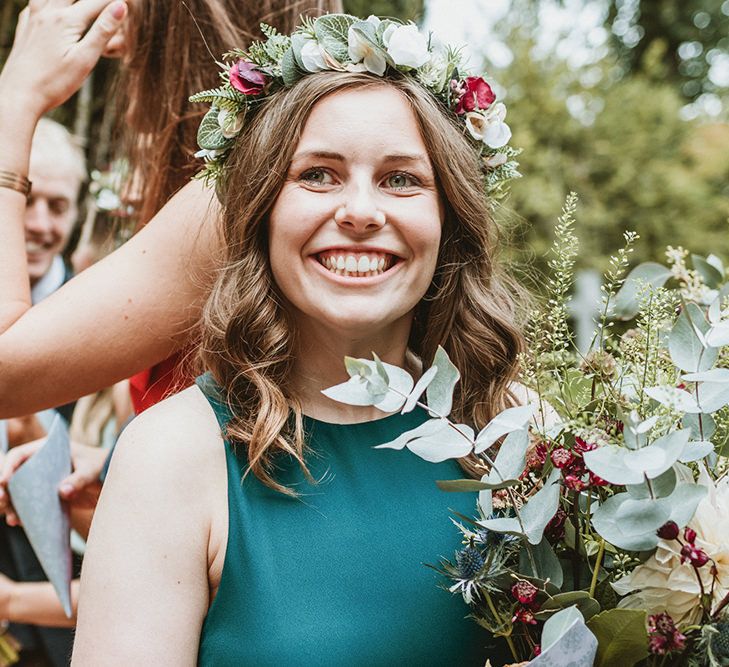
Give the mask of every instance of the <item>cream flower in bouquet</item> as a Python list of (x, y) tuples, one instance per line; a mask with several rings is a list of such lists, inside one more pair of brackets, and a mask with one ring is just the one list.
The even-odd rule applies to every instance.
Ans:
[(701, 622), (702, 613), (701, 598), (702, 591), (710, 597), (710, 613), (715, 611), (729, 592), (729, 478), (725, 477), (715, 484), (706, 475), (702, 475), (699, 482), (708, 487), (708, 494), (700, 503), (695, 514), (687, 526), (695, 532), (695, 538), (689, 530), (689, 537), (693, 538), (695, 547), (707, 556), (708, 560), (704, 565), (696, 566), (682, 552), (688, 543), (685, 532), (676, 539), (661, 539), (655, 553), (644, 563), (636, 567), (631, 573), (615, 582), (613, 587), (619, 595), (628, 595), (619, 603), (620, 607), (642, 609), (651, 614), (668, 613), (680, 628)]

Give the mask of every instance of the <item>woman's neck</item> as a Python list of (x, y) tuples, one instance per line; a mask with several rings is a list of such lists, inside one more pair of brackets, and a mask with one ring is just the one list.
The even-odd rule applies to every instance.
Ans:
[(302, 406), (304, 414), (325, 421), (335, 423), (354, 423), (383, 418), (384, 413), (372, 406), (352, 406), (334, 401), (321, 394), (322, 390), (350, 379), (344, 364), (344, 356), (371, 359), (373, 351), (386, 363), (406, 368), (406, 352), (411, 323), (409, 318), (364, 336), (340, 331), (333, 331), (317, 325), (299, 326), (298, 344), (293, 376), (293, 386)]

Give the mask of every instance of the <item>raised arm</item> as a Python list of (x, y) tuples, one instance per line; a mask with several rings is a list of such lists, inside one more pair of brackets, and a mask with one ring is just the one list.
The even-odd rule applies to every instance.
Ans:
[[(32, 137), (38, 120), (44, 113), (67, 100), (81, 85), (125, 19), (127, 11), (125, 2), (108, 0), (80, 0), (74, 4), (61, 0), (49, 0), (44, 3), (32, 2), (19, 16), (13, 47), (0, 74), (0, 170), (12, 180), (13, 175), (27, 178)], [(30, 298), (24, 244), (23, 218), (25, 211), (25, 199), (22, 193), (5, 187), (0, 187), (0, 288), (0, 330), (6, 328), (30, 306)]]
[[(217, 207), (212, 193), (196, 182), (182, 189), (139, 234), (117, 251), (79, 276), (36, 307), (31, 308), (23, 226), (25, 203), (23, 194), (0, 186), (0, 417), (20, 416), (44, 408), (59, 405), (102, 388), (162, 360), (183, 345), (198, 318), (210, 281), (212, 261), (218, 246), (216, 227)], [(91, 69), (125, 17), (126, 4), (107, 0), (49, 0), (21, 16), (14, 46), (0, 79), (0, 169), (27, 175), (30, 144), (37, 120), (47, 110), (71, 95)]]
[[(28, 308), (0, 334), (0, 418), (24, 414), (67, 402), (112, 384), (164, 359), (188, 341), (210, 287), (215, 257), (219, 249), (216, 220), (219, 211), (211, 193), (196, 181), (183, 188), (146, 227), (120, 248), (73, 279), (38, 305)], [(2, 243), (0, 267), (8, 247)]]
[(213, 414), (195, 386), (146, 411), (126, 429), (118, 445), (93, 522), (83, 567), (73, 665), (100, 667), (108, 665), (152, 665), (181, 667), (196, 664), (200, 630), (208, 608), (209, 592), (208, 570), (215, 557), (211, 548), (220, 516), (226, 512), (226, 478), (224, 450)]

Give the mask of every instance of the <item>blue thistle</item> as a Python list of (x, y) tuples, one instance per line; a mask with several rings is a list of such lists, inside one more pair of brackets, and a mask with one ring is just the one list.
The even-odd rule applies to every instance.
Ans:
[(729, 621), (721, 621), (713, 626), (716, 632), (712, 636), (710, 641), (711, 647), (711, 651), (716, 659), (720, 659), (720, 660), (729, 658)]
[(472, 546), (468, 546), (456, 553), (456, 563), (460, 576), (465, 579), (472, 579), (477, 575), (484, 565), (484, 560), (479, 550)]

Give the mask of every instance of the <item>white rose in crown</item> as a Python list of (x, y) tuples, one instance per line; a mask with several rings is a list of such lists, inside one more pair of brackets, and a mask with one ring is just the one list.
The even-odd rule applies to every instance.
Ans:
[[(386, 67), (386, 61), (384, 55), (361, 33), (352, 26), (348, 30), (348, 54), (353, 64), (363, 63), (365, 70), (373, 74), (380, 76), (384, 74)], [(380, 19), (375, 16), (370, 16), (366, 21), (376, 28), (380, 24)]]
[(306, 39), (301, 49), (301, 59), (304, 69), (309, 72), (314, 73), (328, 69), (323, 55), (318, 43), (315, 39)]
[(229, 110), (223, 109), (218, 113), (218, 123), (221, 129), (222, 135), (227, 139), (235, 138), (240, 132), (243, 126), (245, 114), (243, 113), (235, 114)]
[(504, 121), (506, 114), (506, 106), (502, 103), (495, 103), (486, 110), (473, 111), (466, 114), (466, 126), (471, 135), (491, 148), (500, 148), (504, 146), (509, 142), (512, 133), (509, 127)]
[(388, 54), (397, 66), (402, 66), (414, 68), (418, 68), (430, 61), (430, 54), (428, 50), (428, 42), (425, 36), (421, 34), (416, 25), (412, 24), (397, 26), (391, 26), (383, 33), (383, 41), (386, 46)]

